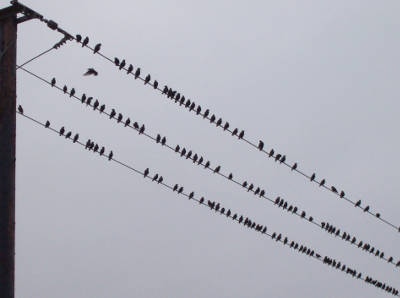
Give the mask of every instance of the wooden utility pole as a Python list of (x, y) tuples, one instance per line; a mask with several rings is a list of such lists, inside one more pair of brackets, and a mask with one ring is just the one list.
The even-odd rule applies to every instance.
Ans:
[(5, 298), (14, 298), (15, 243), (15, 184), (16, 132), (16, 67), (17, 11), (14, 5), (10, 7), (0, 10), (0, 297)]

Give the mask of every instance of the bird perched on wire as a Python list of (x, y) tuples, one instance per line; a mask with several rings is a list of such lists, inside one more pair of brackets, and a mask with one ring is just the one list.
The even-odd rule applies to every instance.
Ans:
[(89, 38), (87, 37), (83, 40), (82, 45), (82, 47), (86, 46), (89, 42)]
[(86, 71), (87, 72), (82, 75), (86, 76), (92, 75), (97, 76), (98, 74), (98, 72), (93, 68), (88, 68), (88, 70)]
[(98, 51), (99, 53), (99, 51), (101, 47), (101, 43), (100, 43), (96, 44), (96, 46), (94, 48), (93, 52), (95, 55)]
[(19, 105), (18, 108), (18, 112), (21, 114), (23, 114), (23, 109), (21, 105)]

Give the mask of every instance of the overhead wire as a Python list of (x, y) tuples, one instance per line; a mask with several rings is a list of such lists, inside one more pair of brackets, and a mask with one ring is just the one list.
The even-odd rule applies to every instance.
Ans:
[(203, 158), (203, 155), (198, 154), (184, 146), (176, 145), (168, 145), (166, 136), (162, 136), (158, 133), (156, 137), (146, 133), (144, 124), (139, 125), (128, 117), (124, 119), (122, 113), (118, 113), (114, 108), (111, 112), (107, 112), (105, 105), (101, 105), (98, 99), (92, 102), (89, 98), (94, 98), (88, 96), (84, 93), (81, 98), (78, 97), (75, 88), (69, 89), (65, 84), (63, 88), (58, 86), (55, 78), (50, 81), (30, 71), (23, 67), (20, 68), (22, 70), (50, 86), (63, 93), (64, 95), (74, 99), (90, 108), (94, 111), (98, 111), (108, 118), (116, 121), (125, 127), (128, 127), (138, 132), (138, 134), (146, 137), (184, 158), (191, 161), (194, 165), (196, 164), (214, 173), (239, 186), (246, 191), (253, 194), (257, 197), (265, 199), (279, 208), (282, 208), (282, 211), (286, 210), (289, 214), (293, 214), (309, 223), (313, 224), (334, 237), (340, 239), (361, 250), (387, 262), (389, 264), (396, 266), (396, 262), (393, 257), (386, 257), (384, 252), (380, 249), (373, 245), (356, 237), (343, 229), (341, 229), (329, 222), (317, 219), (303, 211), (300, 211), (298, 207), (285, 200), (279, 196), (274, 199), (270, 198), (266, 193), (265, 188), (257, 186), (250, 182), (245, 181), (241, 182), (235, 179), (233, 173), (225, 174), (221, 171), (221, 166), (211, 166), (211, 162)]
[[(162, 178), (157, 172), (154, 176), (150, 175), (150, 170), (147, 168), (143, 171), (117, 159), (112, 154), (112, 150), (108, 156), (99, 153), (99, 156), (105, 158), (122, 166), (137, 174), (138, 174), (149, 180), (177, 193), (177, 194), (187, 198), (192, 201), (197, 203), (201, 206), (207, 207), (224, 216), (257, 232), (273, 240), (291, 248), (335, 269), (346, 273), (350, 276), (361, 280), (395, 296), (400, 296), (397, 289), (383, 282), (377, 280), (369, 276), (365, 276), (360, 272), (328, 256), (323, 257), (315, 250), (291, 240), (280, 233), (276, 232), (270, 233), (266, 225), (261, 225), (242, 215), (239, 217), (238, 213), (234, 213), (229, 209), (214, 201), (207, 200), (203, 197), (195, 196), (194, 192), (185, 192), (183, 186), (178, 184), (168, 184), (158, 179), (154, 179), (155, 175)], [(72, 139), (72, 133), (68, 136), (63, 134), (66, 132), (64, 126), (59, 130), (53, 128), (48, 120), (44, 123), (26, 114), (20, 105), (16, 113), (22, 116), (47, 129), (52, 132), (64, 137), (67, 140), (72, 140), (73, 143), (81, 146), (91, 151), (87, 144), (92, 142), (90, 138), (86, 143), (79, 141), (79, 136), (78, 132)]]

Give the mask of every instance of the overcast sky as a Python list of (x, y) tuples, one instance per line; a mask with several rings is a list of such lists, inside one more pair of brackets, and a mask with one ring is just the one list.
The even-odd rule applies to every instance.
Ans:
[[(160, 82), (171, 86), (236, 127), (245, 129), (247, 137), (255, 142), (263, 138), (267, 148), (286, 154), (289, 162), (297, 161), (301, 169), (343, 189), (353, 201), (360, 199), (395, 224), (400, 224), (399, 142), (400, 76), (400, 4), (399, 0), (275, 1), (96, 1), (69, 1), (25, 0), (26, 4), (72, 33), (90, 36), (90, 46), (101, 41), (103, 54), (125, 59)], [(156, 185), (114, 163), (110, 163), (21, 117), (17, 117), (16, 246), (16, 297), (100, 298), (119, 297), (219, 297), (390, 297), (386, 293), (313, 260)], [(321, 220), (329, 221), (400, 260), (400, 234), (371, 217), (281, 166), (198, 117), (174, 104), (73, 41), (63, 47), (29, 64), (27, 68), (48, 79), (56, 77), (59, 84), (75, 88), (79, 96), (84, 92), (135, 121), (145, 123), (148, 133), (166, 135), (170, 145), (181, 144), (222, 167), (224, 173), (232, 172), (240, 181), (247, 180), (264, 187), (272, 198), (279, 195)], [(23, 72), (18, 70), (17, 101), (28, 114), (42, 121), (49, 119), (56, 129), (62, 126), (113, 150), (116, 158), (142, 170), (149, 167), (152, 173), (160, 172), (167, 183), (184, 185), (185, 189), (247, 215), (268, 228), (282, 233), (400, 289), (400, 270), (377, 259), (262, 200), (257, 200), (237, 186), (181, 158), (144, 137), (105, 118)], [(62, 37), (37, 20), (18, 25), (18, 64), (23, 62), (53, 45)], [(98, 70), (99, 77), (82, 77), (88, 66)]]

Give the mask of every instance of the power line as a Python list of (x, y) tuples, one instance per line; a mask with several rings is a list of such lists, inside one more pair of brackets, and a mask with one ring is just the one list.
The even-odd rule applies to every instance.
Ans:
[[(247, 217), (245, 219), (243, 215), (239, 217), (237, 213), (233, 213), (230, 209), (222, 207), (221, 204), (214, 201), (206, 200), (202, 196), (199, 200), (193, 192), (188, 193), (184, 191), (184, 187), (178, 184), (172, 185), (158, 180), (151, 176), (148, 167), (143, 171), (137, 169), (123, 162), (116, 159), (111, 155), (106, 156), (99, 153), (99, 156), (114, 162), (124, 167), (137, 174), (141, 175), (145, 178), (177, 193), (195, 202), (199, 203), (200, 206), (208, 207), (218, 213), (240, 224), (242, 224), (262, 235), (266, 236), (295, 250), (336, 269), (345, 272), (351, 276), (364, 281), (396, 296), (400, 296), (398, 290), (395, 288), (368, 276), (364, 277), (362, 273), (328, 256), (323, 257), (310, 248), (294, 241), (291, 241), (280, 233), (275, 232), (271, 234), (267, 232), (267, 226), (258, 224)], [(16, 113), (63, 137), (65, 130), (64, 126), (59, 130), (52, 128), (48, 119), (45, 124), (37, 120), (32, 117), (25, 114), (21, 106)], [(72, 140), (74, 144), (78, 144), (87, 149), (87, 144), (90, 140), (85, 144), (74, 137)], [(72, 139), (68, 136), (65, 136), (65, 139)], [(159, 178), (159, 174), (156, 174)]]
[(62, 88), (57, 85), (54, 77), (51, 82), (36, 74), (22, 67), (22, 70), (53, 87), (71, 98), (75, 99), (79, 102), (85, 104), (93, 109), (93, 111), (99, 110), (101, 114), (120, 123), (120, 124), (133, 129), (142, 135), (160, 144), (171, 151), (176, 153), (182, 158), (189, 160), (194, 164), (200, 165), (211, 172), (218, 175), (250, 192), (256, 196), (263, 198), (279, 208), (282, 207), (282, 211), (286, 210), (290, 214), (295, 215), (309, 223), (314, 225), (336, 238), (340, 239), (361, 250), (387, 262), (389, 264), (396, 266), (396, 261), (391, 257), (385, 257), (385, 253), (371, 244), (357, 238), (346, 231), (337, 227), (331, 223), (320, 221), (309, 215), (304, 211), (300, 211), (297, 206), (292, 205), (287, 201), (278, 196), (275, 200), (271, 198), (265, 193), (265, 189), (256, 186), (252, 183), (246, 181), (240, 182), (234, 178), (233, 173), (225, 174), (221, 172), (221, 166), (212, 166), (210, 161), (203, 160), (203, 156), (194, 152), (186, 147), (174, 146), (168, 145), (166, 137), (159, 134), (155, 137), (146, 133), (144, 124), (140, 125), (128, 118), (124, 120), (122, 113), (117, 113), (114, 109), (110, 112), (106, 112), (105, 105), (102, 105), (97, 99), (94, 103), (84, 94), (80, 99), (76, 94), (74, 87), (68, 91), (68, 87), (66, 85)]

